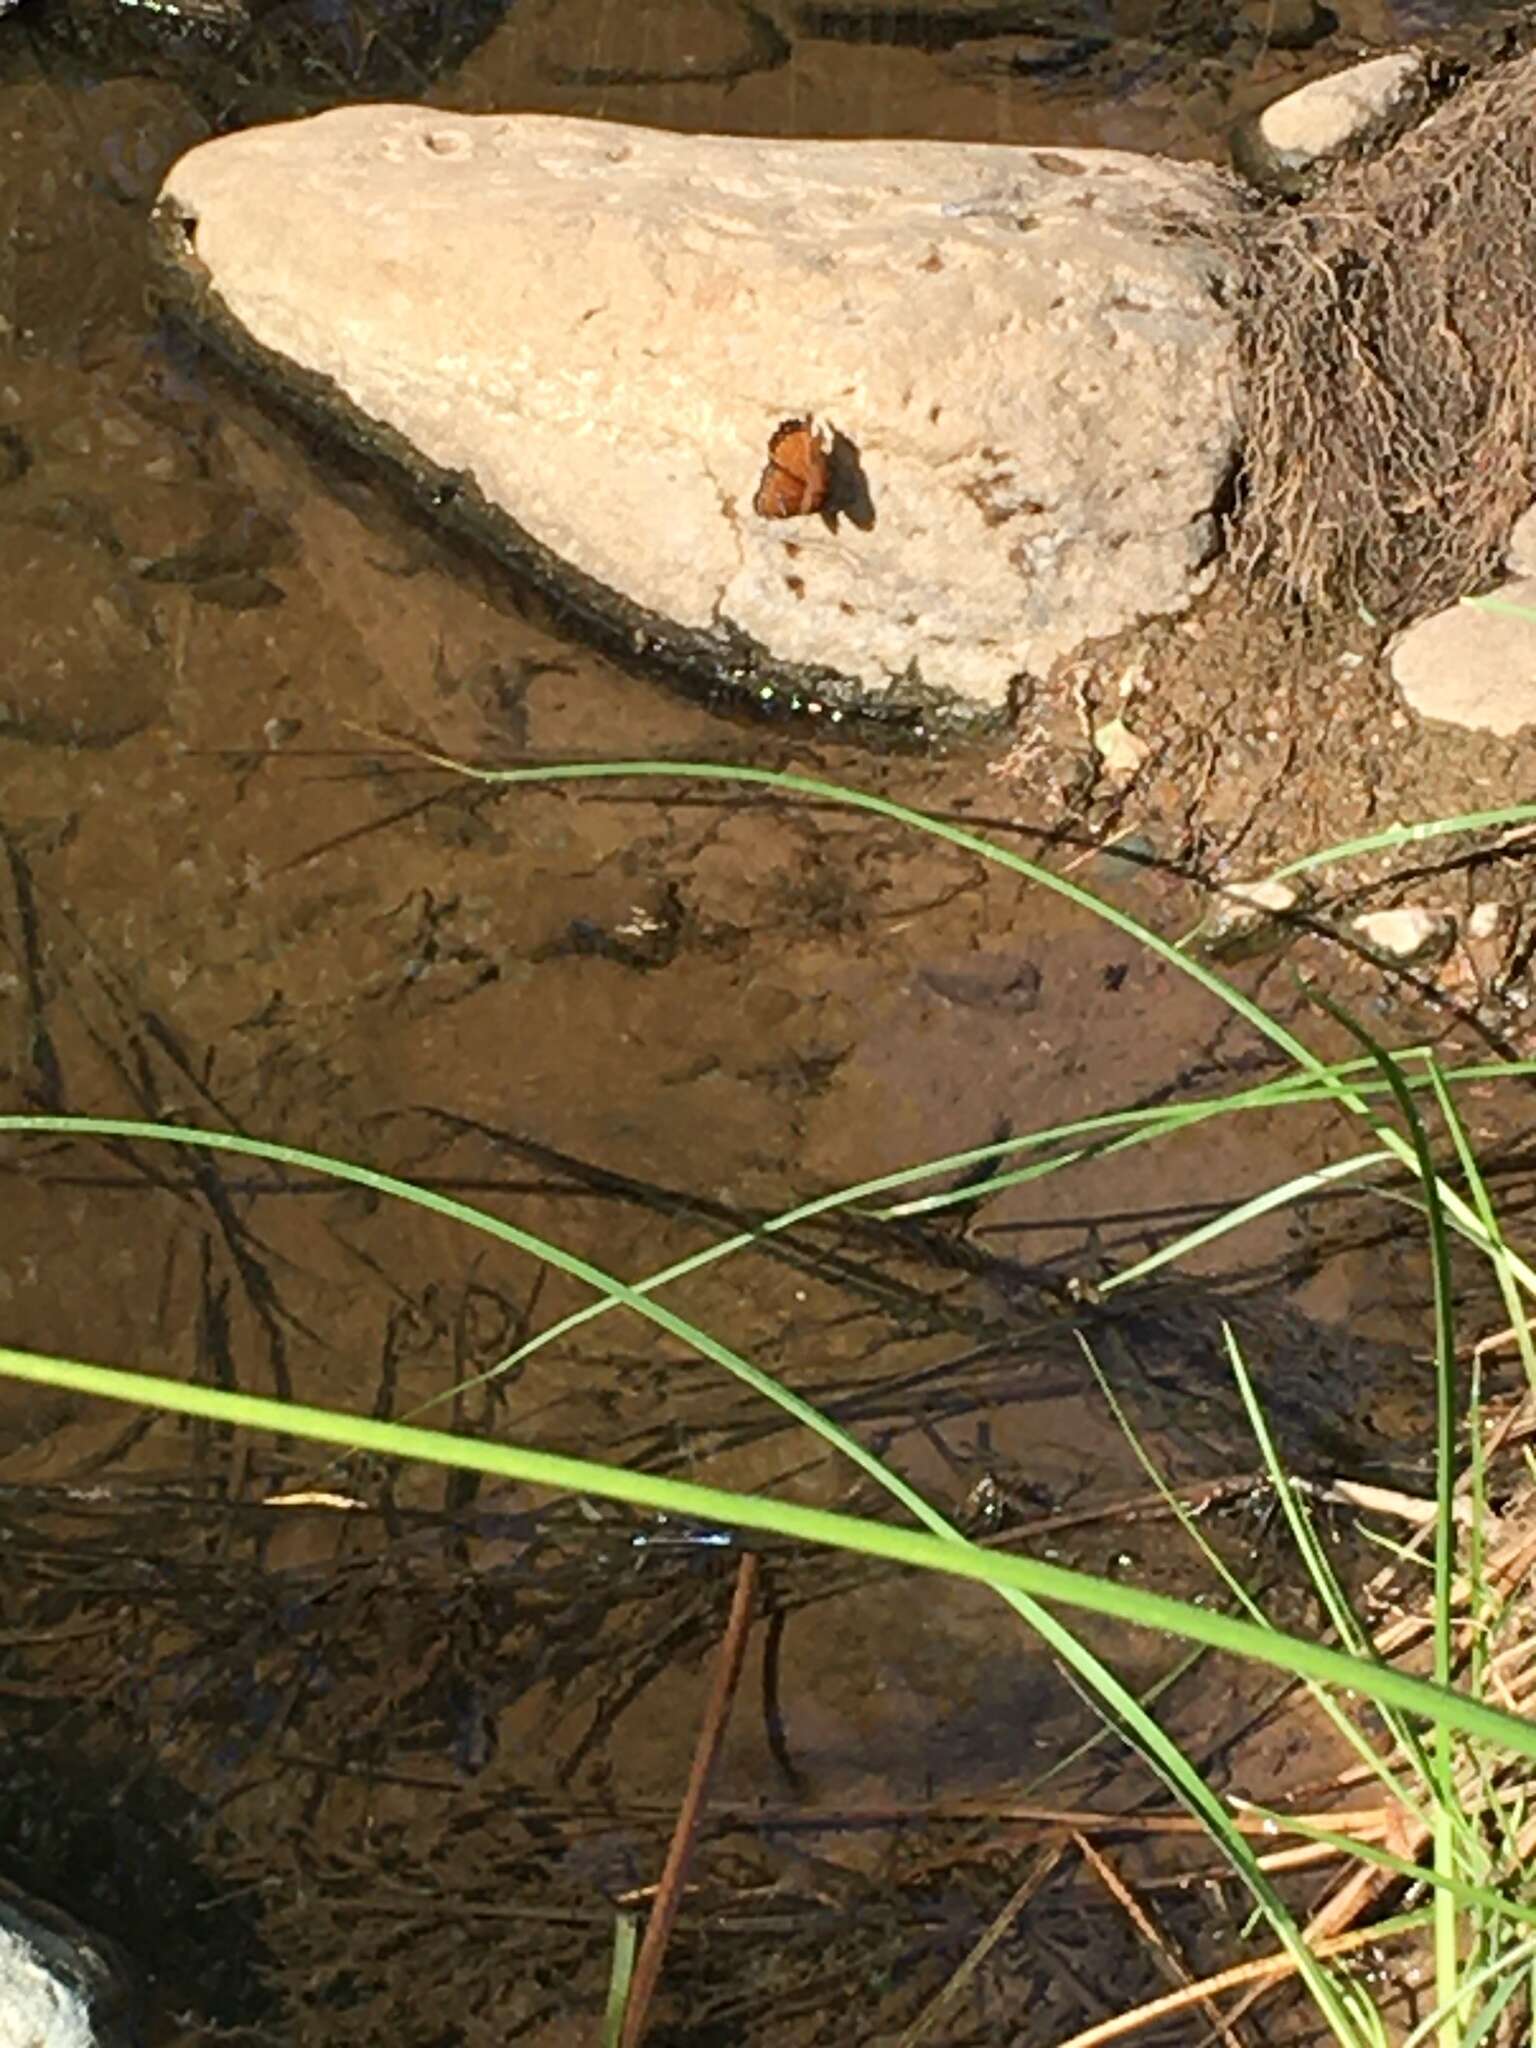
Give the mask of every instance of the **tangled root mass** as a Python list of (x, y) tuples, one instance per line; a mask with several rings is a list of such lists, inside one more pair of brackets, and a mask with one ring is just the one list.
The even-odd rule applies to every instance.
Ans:
[(1234, 565), (1272, 598), (1284, 592), (1321, 611), (1362, 608), (1389, 624), (1453, 602), (1486, 581), (1533, 490), (1533, 428), (1536, 424), (1536, 56), (1522, 55), (1464, 86), (1423, 124), (1373, 162), (1347, 167), (1304, 207), (1242, 231), (1250, 291), (1243, 341), (1248, 450), (1245, 501), (1234, 539)]

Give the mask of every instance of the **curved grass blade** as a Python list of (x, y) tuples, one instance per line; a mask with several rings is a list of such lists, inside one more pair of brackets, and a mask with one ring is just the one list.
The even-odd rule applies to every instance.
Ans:
[(470, 1470), (560, 1493), (580, 1492), (677, 1517), (741, 1527), (790, 1540), (834, 1548), (1088, 1612), (1235, 1654), (1302, 1677), (1345, 1688), (1536, 1761), (1536, 1723), (1391, 1667), (1156, 1593), (1042, 1561), (985, 1550), (957, 1534), (946, 1536), (527, 1448), (475, 1439), (267, 1397), (235, 1393), (87, 1362), (40, 1356), (0, 1346), (0, 1373), (15, 1379), (231, 1425), (353, 1448), (368, 1454)]

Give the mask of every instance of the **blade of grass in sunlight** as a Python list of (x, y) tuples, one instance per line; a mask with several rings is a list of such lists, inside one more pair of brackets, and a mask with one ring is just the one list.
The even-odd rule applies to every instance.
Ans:
[[(472, 1226), (531, 1253), (638, 1312), (720, 1365), (810, 1428), (877, 1481), (945, 1548), (980, 1557), (959, 1530), (850, 1434), (716, 1339), (585, 1261), (484, 1211), (355, 1164), (234, 1134), (198, 1132), (128, 1120), (0, 1116), (0, 1131), (80, 1132), (203, 1147), (263, 1158), (371, 1188)], [(1219, 1846), (1232, 1833), (1224, 1808), (1195, 1769), (1113, 1672), (1023, 1585), (997, 1570), (978, 1574), (1054, 1652), (1116, 1722), (1172, 1793), (1204, 1822)], [(1251, 1877), (1238, 1865), (1269, 1925), (1292, 1953), (1317, 2005), (1343, 2043), (1351, 2038), (1343, 1994), (1334, 1978), (1309, 1952), (1277, 1891), (1260, 1872)], [(315, 1441), (344, 1442), (332, 1417), (306, 1431)], [(37, 1375), (37, 1362), (25, 1368), (13, 1352), (0, 1353), (0, 1368), (18, 1376)], [(75, 1374), (95, 1375), (95, 1391), (110, 1394), (114, 1377), (98, 1368), (72, 1366)], [(292, 1418), (302, 1411), (288, 1407), (286, 1422), (248, 1418), (248, 1426), (275, 1427), (304, 1435)], [(432, 1432), (412, 1431), (413, 1455), (432, 1456), (422, 1446), (448, 1441)], [(156, 1405), (174, 1407), (175, 1382), (157, 1381)], [(608, 1497), (635, 1498), (615, 1491), (618, 1475), (608, 1472)], [(735, 1518), (743, 1519), (747, 1504), (733, 1495)], [(181, 1399), (206, 1390), (179, 1389)], [(1016, 1573), (1020, 1561), (1005, 1561)]]
[[(651, 1293), (751, 1247), (764, 1238), (923, 1179), (963, 1173), (975, 1166), (1065, 1139), (1129, 1130), (1129, 1135), (1112, 1145), (1083, 1147), (1018, 1171), (989, 1177), (983, 1190), (987, 1196), (1091, 1157), (1103, 1157), (1123, 1143), (1148, 1142), (1177, 1134), (1189, 1123), (1225, 1113), (1317, 1103), (1328, 1093), (1306, 1075), (1289, 1075), (1254, 1088), (1178, 1110), (1166, 1106), (1105, 1113), (950, 1154), (848, 1186), (796, 1205), (632, 1283), (636, 1293)], [(1098, 1291), (1106, 1295), (1306, 1192), (1293, 1181), (1248, 1205), (1234, 1210), (1104, 1280)], [(413, 1419), (511, 1370), (556, 1340), (623, 1305), (606, 1297), (568, 1313), (477, 1374), (410, 1411)], [(969, 1186), (872, 1210), (873, 1215), (889, 1220), (924, 1214), (976, 1199), (977, 1188)], [(1462, 1085), (1536, 1069), (1536, 1062), (1481, 1063), (1451, 1070), (1443, 1077)], [(1387, 1155), (1363, 1154), (1320, 1172), (1319, 1185), (1365, 1170)], [(1374, 1068), (1374, 1062), (1364, 1059), (1337, 1065), (1333, 1071), (1342, 1076)], [(1386, 1082), (1359, 1079), (1360, 1092), (1386, 1092)], [(1412, 1087), (1427, 1087), (1428, 1077), (1409, 1076)]]
[(1332, 1847), (1347, 1858), (1371, 1864), (1389, 1874), (1426, 1887), (1449, 1899), (1453, 1907), (1458, 1903), (1503, 1914), (1525, 1927), (1536, 1929), (1536, 1907), (1504, 1893), (1444, 1874), (1434, 1867), (1416, 1864), (1379, 1844), (1330, 1829), (1309, 1818), (1280, 1812), (1258, 1802), (1235, 1798), (1233, 1804), (1244, 1813), (1272, 1821), (1277, 1829)]
[[(1532, 1959), (1536, 1956), (1536, 1942), (1527, 1941), (1478, 1965), (1463, 1977), (1468, 1996), (1479, 1994), (1492, 1985), (1492, 1995), (1484, 2000), (1474, 2021), (1465, 2029), (1462, 2048), (1479, 2048), (1489, 2040), (1514, 1997), (1524, 1989), (1528, 1991), (1527, 1976)], [(1418, 2048), (1430, 2039), (1441, 2022), (1439, 2009), (1432, 2011), (1402, 2039), (1401, 2048)]]
[(1102, 1296), (1135, 1284), (1159, 1269), (1188, 1257), (1192, 1252), (1269, 1213), (1292, 1205), (1307, 1195), (1343, 1184), (1362, 1182), (1362, 1176), (1381, 1164), (1393, 1162), (1395, 1156), (1384, 1149), (1365, 1153), (1295, 1177), (1229, 1209), (1220, 1216), (1112, 1274), (1097, 1284)]
[(233, 1133), (213, 1132), (127, 1119), (98, 1119), (55, 1116), (0, 1116), (0, 1132), (106, 1137), (185, 1146), (258, 1158), (304, 1172), (365, 1187), (376, 1193), (420, 1207), (509, 1244), (580, 1281), (617, 1304), (630, 1309), (717, 1364), (787, 1412), (847, 1457), (929, 1527), (949, 1528), (925, 1501), (848, 1432), (707, 1332), (576, 1255), (485, 1210), (346, 1160)]
[(609, 1986), (601, 2035), (602, 2048), (619, 2048), (628, 2004), (638, 1937), (638, 1920), (634, 1913), (622, 1909), (616, 1913)]
[(1384, 1707), (1396, 1707), (1536, 1761), (1536, 1723), (1391, 1667), (1159, 1594), (1046, 1562), (984, 1549), (968, 1541), (770, 1498), (741, 1494), (645, 1472), (255, 1395), (239, 1394), (128, 1370), (0, 1348), (0, 1373), (21, 1381), (316, 1442), (346, 1445), (367, 1454), (469, 1470), (559, 1493), (587, 1494), (680, 1518), (733, 1526), (789, 1540), (839, 1549), (1072, 1607), (1249, 1658), (1277, 1669), (1362, 1693)]
[[(1281, 1458), (1236, 1335), (1229, 1324), (1222, 1327), (1236, 1385), (1297, 1554), (1340, 1642), (1351, 1655), (1370, 1656), (1370, 1636), (1358, 1619), (1319, 1540), (1313, 1520)], [(1387, 1713), (1388, 1726), (1401, 1748), (1423, 1769), (1424, 1761), (1408, 1728)], [(1400, 1794), (1409, 1811), (1415, 1810), (1411, 1796)]]
[[(1079, 1340), (1101, 1393), (1127, 1443), (1192, 1544), (1243, 1611), (1261, 1626), (1273, 1626), (1260, 1606), (1205, 1535), (1199, 1521), (1169, 1485), (1139, 1436), (1086, 1338), (1079, 1334)], [(1263, 1463), (1290, 1525), (1293, 1543), (1297, 1543), (1303, 1564), (1326, 1609), (1346, 1604), (1325, 1557), (1320, 1578), (1314, 1567), (1315, 1537), (1279, 1455), (1232, 1330), (1224, 1325), (1224, 1334), (1240, 1389), (1257, 1432)], [(1429, 1825), (1420, 1812), (1414, 1794), (1368, 1742), (1326, 1688), (1308, 1687), (1312, 1697), (1338, 1733), (1382, 1785), (1388, 1796)], [(1346, 1608), (1346, 1628), (1339, 1637), (1351, 1655), (1371, 1655), (1369, 1640)], [(1382, 1710), (1390, 1725), (1404, 1726), (1391, 1709)]]
[[(888, 1173), (803, 1202), (632, 1283), (637, 1293), (650, 1293), (751, 1247), (761, 1239), (832, 1212), (855, 1207), (879, 1195), (923, 1179), (955, 1174), (1023, 1150), (1065, 1139), (1131, 1129), (1123, 1143), (1148, 1142), (1172, 1135), (1205, 1116), (1316, 1103), (1328, 1093), (1305, 1075), (1293, 1075), (1180, 1112), (1163, 1107), (1105, 1113), (969, 1149)], [(622, 1305), (605, 1298), (569, 1313), (454, 1390), (458, 1394), (510, 1370), (549, 1344)], [(981, 1191), (987, 1195), (1119, 1148), (1119, 1144), (1073, 1150), (1017, 1172), (989, 1177)], [(978, 1188), (969, 1186), (871, 1211), (885, 1221), (919, 1215), (976, 1199)], [(1107, 1281), (1101, 1291), (1123, 1286), (1192, 1247), (1203, 1238), (1185, 1239)], [(1513, 1069), (1487, 1062), (1453, 1071), (1457, 1085), (1501, 1076)], [(1364, 1070), (1373, 1063), (1359, 1060), (1335, 1068), (1338, 1074)], [(449, 1392), (411, 1412), (417, 1415), (454, 1396)], [(1377, 1155), (1360, 1155), (1350, 1164), (1364, 1170)], [(1227, 1226), (1220, 1218), (1206, 1229), (1212, 1239)], [(1385, 1092), (1385, 1082), (1360, 1082), (1361, 1088)], [(1327, 1170), (1347, 1179), (1350, 1165)], [(1276, 1193), (1273, 1206), (1283, 1205), (1285, 1194)]]
[[(1378, 1062), (1406, 1123), (1426, 1205), (1432, 1289), (1436, 1387), (1436, 1501), (1433, 1614), (1433, 1671), (1438, 1684), (1450, 1686), (1454, 1659), (1453, 1589), (1457, 1533), (1454, 1511), (1457, 1427), (1455, 1329), (1448, 1233), (1443, 1199), (1444, 1185), (1436, 1169), (1428, 1135), (1413, 1096), (1391, 1056), (1351, 1015), (1321, 992), (1317, 997), (1332, 1015)], [(1431, 1741), (1435, 1870), (1443, 1877), (1453, 1878), (1460, 1868), (1462, 1824), (1456, 1786), (1456, 1747), (1451, 1730), (1437, 1725)], [(1439, 2036), (1443, 2048), (1461, 2048), (1460, 1949), (1454, 1899), (1437, 1888), (1435, 1923), (1437, 1994), (1443, 2016)]]
[[(1159, 1137), (1171, 1114), (1163, 1107), (1108, 1113), (993, 1142), (889, 1172), (797, 1204), (744, 1231), (706, 1247), (633, 1283), (635, 1292), (649, 1294), (751, 1247), (761, 1240), (838, 1210), (853, 1209), (880, 1195), (924, 1179), (957, 1174), (1032, 1147), (1132, 1126), (1144, 1130), (1148, 1138)], [(558, 1338), (610, 1312), (618, 1303), (604, 1299), (571, 1312), (533, 1335), (474, 1379), (459, 1383), (456, 1394), (514, 1368)], [(1222, 1099), (1222, 1105), (1233, 1109), (1266, 1108), (1319, 1099), (1315, 1083), (1294, 1075)], [(896, 1218), (977, 1196), (972, 1187), (933, 1198), (871, 1210), (880, 1219)], [(1019, 1178), (1032, 1178), (1035, 1171), (1055, 1171), (1089, 1155), (1087, 1149), (1054, 1157), (1045, 1168), (1026, 1170)], [(986, 1192), (1010, 1183), (1007, 1178), (988, 1178)], [(1362, 1071), (1370, 1062), (1360, 1061), (1351, 1064)], [(1488, 1078), (1479, 1068), (1475, 1078)]]
[(1473, 1203), (1482, 1224), (1502, 1301), (1516, 1340), (1529, 1387), (1536, 1393), (1536, 1351), (1527, 1316), (1523, 1313), (1509, 1249), (1465, 1127), (1435, 1061), (1428, 1062), (1428, 1077), (1434, 1087), (1441, 1115), (1456, 1148), (1458, 1158)]
[[(1433, 1886), (1432, 1925), (1458, 1928), (1457, 1911), (1482, 1914), (1495, 1930), (1494, 1951), (1469, 1972), (1459, 1946), (1440, 1976), (1441, 1990), (1433, 2025), (1414, 2030), (1421, 2041), (1434, 2032), (1440, 2041), (1469, 2048), (1473, 2038), (1485, 2038), (1484, 2012), (1474, 2003), (1484, 1984), (1500, 1980), (1496, 2011), (1521, 1987), (1513, 1976), (1506, 1930), (1517, 1924), (1536, 1928), (1536, 1908), (1521, 1903), (1511, 1912), (1509, 1894), (1486, 1883), (1487, 1859), (1480, 1852), (1476, 1821), (1464, 1798), (1394, 1710), (1387, 1710), (1388, 1723), (1408, 1760), (1417, 1759), (1431, 1806), (1427, 1817), (1381, 1755), (1373, 1749), (1325, 1691), (1312, 1688), (1319, 1704), (1405, 1812), (1416, 1816), (1436, 1851), (1432, 1870), (1309, 1822), (1275, 1815), (1277, 1823), (1389, 1872)], [(1344, 1644), (1358, 1652), (1369, 1647), (1280, 1460), (1233, 1332), (1225, 1332), (1234, 1368), (1265, 1463), (1302, 1552), (1308, 1574), (1326, 1602)], [(1253, 1618), (1262, 1618), (1253, 1600), (1167, 1485), (1130, 1424), (1084, 1338), (1079, 1338), (1104, 1396), (1145, 1471), (1234, 1598)]]
[(1336, 844), (1300, 858), (1267, 873), (1266, 881), (1283, 881), (1337, 862), (1423, 843), (1454, 834), (1536, 822), (1536, 805), (1521, 803), (1471, 812), (1438, 820), (1385, 828), (1378, 832)]

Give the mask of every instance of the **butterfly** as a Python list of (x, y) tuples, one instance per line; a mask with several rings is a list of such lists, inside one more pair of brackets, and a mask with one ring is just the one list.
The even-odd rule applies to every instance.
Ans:
[(809, 418), (783, 420), (769, 438), (768, 459), (753, 500), (754, 510), (763, 518), (776, 519), (812, 514), (826, 506), (830, 484), (829, 451), (819, 427)]

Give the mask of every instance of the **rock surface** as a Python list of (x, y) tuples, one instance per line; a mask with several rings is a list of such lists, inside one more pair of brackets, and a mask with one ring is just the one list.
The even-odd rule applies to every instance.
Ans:
[(1415, 118), (1427, 103), (1428, 59), (1423, 51), (1403, 49), (1314, 81), (1280, 98), (1238, 128), (1233, 137), (1233, 156), (1239, 170), (1267, 189), (1294, 193), (1304, 188), (1311, 174), (1373, 143), (1380, 142)]
[[(404, 466), (605, 628), (710, 680), (874, 704), (1000, 710), (1013, 681), (1091, 638), (1187, 602), (1217, 544), (1216, 514), (1236, 447), (1232, 317), (1219, 302), (1225, 262), (1199, 232), (1245, 204), (1232, 184), (1209, 170), (1106, 152), (931, 143), (794, 143), (679, 135), (551, 116), (474, 117), (360, 106), (211, 142), (185, 156), (165, 182), (161, 219), (168, 280), (232, 347)], [(752, 509), (771, 431), (783, 418), (814, 413), (832, 440), (833, 496), (824, 514), (768, 520)]]
[(1391, 652), (1391, 672), (1411, 708), (1424, 717), (1507, 736), (1536, 721), (1536, 579), (1521, 579), (1507, 584), (1484, 600), (1460, 604), (1416, 622), (1399, 636)]
[(1536, 576), (1536, 505), (1532, 505), (1520, 517), (1512, 528), (1504, 559), (1505, 565), (1515, 577), (1525, 578)]

